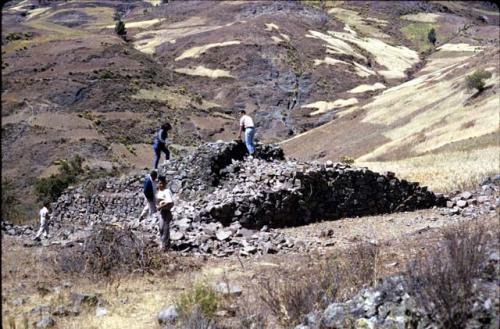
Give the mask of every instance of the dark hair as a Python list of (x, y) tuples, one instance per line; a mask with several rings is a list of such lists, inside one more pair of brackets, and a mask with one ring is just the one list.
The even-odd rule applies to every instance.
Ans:
[(162, 175), (158, 177), (158, 182), (161, 183), (165, 183), (166, 185), (166, 176)]
[(245, 110), (241, 110), (240, 113), (245, 114), (246, 114), (246, 111)]
[(172, 128), (171, 124), (167, 122), (168, 123), (164, 123), (161, 127), (161, 129), (167, 130), (171, 130)]
[(156, 179), (158, 175), (157, 171), (156, 170), (152, 170), (150, 173), (151, 178)]

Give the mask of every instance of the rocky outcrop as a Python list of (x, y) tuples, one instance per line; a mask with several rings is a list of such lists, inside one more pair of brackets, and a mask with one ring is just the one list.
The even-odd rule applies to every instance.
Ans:
[[(237, 221), (244, 228), (259, 229), (264, 226), (273, 227), (297, 226), (320, 220), (329, 220), (342, 217), (366, 215), (424, 208), (444, 203), (444, 198), (433, 193), (415, 183), (397, 179), (393, 173), (379, 174), (364, 168), (357, 168), (342, 164), (312, 162), (308, 163), (284, 159), (282, 150), (275, 146), (258, 145), (258, 159), (245, 159), (245, 145), (236, 142), (224, 143), (205, 143), (188, 157), (169, 161), (159, 172), (167, 176), (170, 188), (176, 195), (176, 206), (173, 211), (176, 219), (192, 222), (221, 222), (225, 227)], [(113, 178), (85, 184), (68, 190), (54, 206), (54, 219), (61, 221), (69, 220), (98, 221), (132, 221), (137, 218), (143, 205), (142, 188), (143, 173), (123, 178)]]
[[(171, 226), (171, 237), (173, 249), (222, 256), (236, 253), (243, 255), (260, 254), (303, 250), (321, 242), (317, 241), (295, 241), (274, 228), (297, 226), (317, 221), (418, 209), (446, 204), (445, 198), (431, 192), (415, 183), (397, 179), (393, 173), (379, 174), (364, 168), (358, 168), (339, 163), (304, 162), (284, 159), (283, 151), (275, 145), (257, 145), (258, 159), (245, 158), (246, 148), (242, 143), (235, 142), (206, 143), (186, 156), (168, 161), (160, 170), (160, 174), (167, 176), (168, 184), (175, 196), (174, 220)], [(53, 231), (58, 232), (63, 245), (77, 242), (86, 231), (75, 227), (88, 228), (96, 224), (118, 224), (154, 236), (158, 232), (155, 221), (137, 221), (145, 200), (141, 192), (145, 172), (134, 175), (87, 182), (82, 185), (69, 188), (52, 206)], [(15, 231), (15, 227), (4, 227), (8, 232)]]

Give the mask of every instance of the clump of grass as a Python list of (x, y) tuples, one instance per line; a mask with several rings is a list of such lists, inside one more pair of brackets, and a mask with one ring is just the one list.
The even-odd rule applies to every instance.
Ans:
[(478, 69), (480, 70), (476, 70), (473, 74), (466, 76), (466, 81), (467, 87), (469, 90), (473, 89), (477, 89), (478, 92), (482, 92), (485, 88), (485, 82), (484, 80), (491, 78), (492, 74), (491, 72), (486, 71), (482, 69)]
[(200, 316), (206, 319), (213, 319), (217, 310), (221, 302), (221, 297), (213, 287), (203, 282), (198, 282), (190, 289), (183, 293), (176, 299), (175, 304), (182, 322), (187, 323), (190, 321), (199, 320)]
[(345, 164), (351, 165), (354, 164), (355, 161), (354, 158), (347, 156), (342, 156), (340, 159), (341, 162)]
[[(267, 309), (269, 313), (276, 317), (283, 326), (288, 327), (296, 325), (302, 321), (304, 315), (312, 311), (323, 309), (332, 302), (343, 301), (358, 291), (362, 286), (374, 284), (378, 275), (378, 261), (379, 247), (372, 244), (364, 243), (355, 246), (348, 251), (335, 254), (331, 257), (314, 264), (308, 264), (304, 267), (289, 269), (281, 267), (259, 277), (258, 276), (255, 294), (262, 305)], [(242, 309), (242, 322), (247, 324), (252, 318), (260, 324), (266, 319), (258, 316), (262, 310), (248, 310)]]
[(409, 39), (416, 46), (419, 51), (424, 53), (432, 49), (434, 45), (430, 41), (428, 35), (429, 35), (429, 31), (434, 30), (435, 32), (435, 26), (429, 23), (415, 22), (416, 23), (411, 23), (400, 29), (408, 40)]
[(474, 223), (467, 223), (446, 230), (443, 235), (444, 239), (441, 248), (436, 249), (430, 254), (416, 260), (408, 266), (409, 286), (412, 293), (426, 310), (442, 328), (462, 328), (466, 322), (470, 318), (475, 290), (474, 280), (480, 276), (487, 256), (487, 237), (485, 227)]
[(85, 243), (81, 247), (64, 249), (60, 254), (57, 260), (59, 267), (62, 272), (83, 275), (87, 275), (96, 278), (110, 277), (123, 274), (139, 273), (140, 274), (151, 273), (161, 265), (157, 258), (157, 253), (152, 246), (148, 245), (144, 239), (138, 237), (131, 231), (127, 229), (112, 225), (96, 225), (93, 229), (89, 236), (85, 239)]

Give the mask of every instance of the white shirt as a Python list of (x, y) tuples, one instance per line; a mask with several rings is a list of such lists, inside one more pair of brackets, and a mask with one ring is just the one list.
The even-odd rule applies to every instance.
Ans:
[(48, 216), (47, 216), (49, 212), (47, 208), (45, 206), (40, 210), (39, 215), (40, 213), (40, 220), (42, 221), (46, 220)]
[(158, 190), (156, 197), (159, 203), (161, 202), (172, 203), (173, 201), (172, 193), (171, 193), (170, 189), (167, 188), (163, 190)]
[(240, 126), (244, 127), (245, 129), (248, 128), (252, 128), (254, 127), (254, 123), (252, 118), (246, 114), (242, 116), (240, 120)]

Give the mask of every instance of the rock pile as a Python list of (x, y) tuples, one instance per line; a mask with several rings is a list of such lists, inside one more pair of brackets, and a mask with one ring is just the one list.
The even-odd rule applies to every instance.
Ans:
[[(255, 159), (245, 159), (245, 145), (237, 142), (206, 143), (184, 158), (171, 160), (160, 169), (160, 174), (166, 175), (170, 188), (175, 194), (174, 220), (172, 224), (171, 238), (176, 249), (223, 256), (237, 252), (243, 255), (262, 253), (281, 252), (309, 247), (308, 243), (293, 241), (273, 228), (303, 225), (320, 220), (331, 220), (343, 217), (367, 215), (425, 208), (446, 203), (445, 197), (431, 192), (415, 183), (397, 179), (393, 173), (379, 174), (364, 168), (357, 168), (338, 163), (303, 162), (284, 159), (282, 148), (272, 145), (258, 145), (257, 150), (259, 156)], [(52, 207), (56, 231), (61, 226), (89, 225), (105, 223), (120, 223), (145, 232), (156, 233), (156, 223), (137, 221), (144, 204), (142, 185), (145, 172), (130, 176), (104, 179), (69, 188)], [(64, 233), (65, 238), (72, 233)]]
[[(303, 323), (299, 325), (294, 329), (330, 328), (334, 329), (347, 328), (378, 328), (382, 329), (405, 328), (441, 328), (436, 322), (436, 314), (430, 314), (420, 306), (415, 297), (410, 296), (406, 277), (399, 275), (385, 278), (376, 287), (363, 289), (351, 299), (345, 302), (330, 304), (324, 311), (311, 313), (306, 316)], [(499, 323), (498, 316), (498, 308), (500, 303), (497, 292), (498, 284), (498, 251), (493, 251), (490, 255), (484, 271), (484, 277), (477, 278), (474, 288), (474, 300), (470, 312), (470, 317), (462, 328), (498, 328)], [(497, 269), (495, 275), (490, 275), (491, 269)]]

